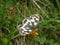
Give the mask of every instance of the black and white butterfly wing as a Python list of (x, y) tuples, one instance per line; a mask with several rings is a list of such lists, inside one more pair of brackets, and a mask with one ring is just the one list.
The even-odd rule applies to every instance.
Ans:
[(18, 27), (19, 33), (23, 36), (29, 34), (31, 31), (32, 33), (32, 31), (37, 25), (39, 21), (39, 16), (40, 15), (36, 14), (32, 16), (31, 16), (28, 18), (27, 18), (22, 21), (22, 25), (18, 25)]

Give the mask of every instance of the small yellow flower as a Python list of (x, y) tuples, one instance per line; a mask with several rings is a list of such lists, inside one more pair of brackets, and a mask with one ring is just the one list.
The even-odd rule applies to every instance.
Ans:
[(38, 35), (38, 29), (36, 28), (34, 29), (33, 29), (31, 33), (30, 32), (29, 36), (34, 36)]

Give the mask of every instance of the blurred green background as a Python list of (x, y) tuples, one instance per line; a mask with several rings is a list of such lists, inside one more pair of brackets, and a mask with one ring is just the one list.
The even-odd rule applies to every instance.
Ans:
[[(27, 43), (24, 45), (60, 45), (60, 0), (0, 0), (0, 45), (23, 45), (23, 43)], [(43, 18), (42, 21), (39, 22), (37, 27), (39, 30), (39, 35), (38, 36), (32, 37), (27, 36), (25, 37), (25, 41), (26, 42), (22, 41), (24, 38), (20, 35), (18, 30), (17, 27), (18, 24), (21, 24), (23, 19), (32, 15), (34, 14), (40, 14), (42, 17)]]

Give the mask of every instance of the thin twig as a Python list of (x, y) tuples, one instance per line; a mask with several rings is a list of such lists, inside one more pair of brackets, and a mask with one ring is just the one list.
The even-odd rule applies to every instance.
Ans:
[(17, 45), (20, 45), (18, 40), (16, 38), (15, 40)]
[(22, 38), (21, 36), (20, 41), (21, 39), (21, 44), (19, 45), (23, 45)]
[(58, 0), (56, 0), (56, 2), (60, 13), (60, 5)]
[(39, 6), (35, 0), (32, 1), (35, 3), (35, 4), (41, 11), (46, 17), (48, 17), (45, 13), (43, 9)]
[(26, 45), (26, 39), (25, 41), (26, 36), (24, 36), (23, 39), (23, 45)]

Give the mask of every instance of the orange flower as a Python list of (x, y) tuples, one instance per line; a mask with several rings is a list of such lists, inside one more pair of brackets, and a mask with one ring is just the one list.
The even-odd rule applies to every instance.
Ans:
[(27, 36), (34, 36), (38, 35), (38, 29), (36, 28), (32, 30), (32, 32)]
[(14, 20), (14, 16), (13, 11), (14, 13), (14, 9), (15, 8), (11, 7), (9, 9), (9, 18), (12, 22)]
[(12, 15), (14, 11), (14, 8), (12, 6), (9, 10), (10, 15)]

